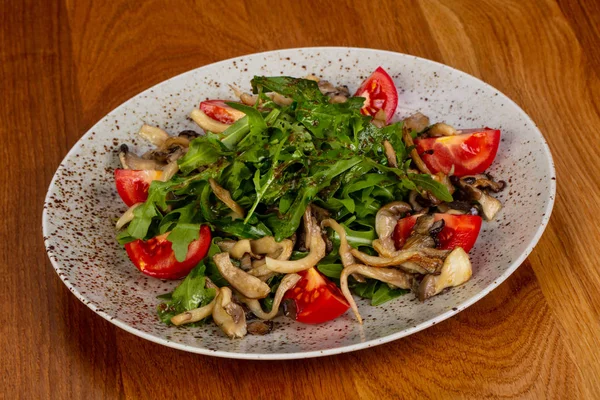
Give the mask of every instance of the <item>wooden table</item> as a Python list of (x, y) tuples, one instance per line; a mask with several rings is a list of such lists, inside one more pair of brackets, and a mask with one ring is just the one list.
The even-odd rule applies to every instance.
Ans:
[[(0, 398), (196, 398), (450, 398), (463, 397), (598, 398), (600, 394), (600, 227), (598, 215), (600, 211), (600, 3), (596, 0), (507, 0), (383, 2), (359, 1), (333, 6), (327, 1), (219, 1), (167, 3), (113, 0), (109, 1), (2, 1), (0, 48), (0, 120), (2, 167), (0, 171), (0, 256)], [(369, 47), (407, 53), (446, 63), (483, 79), (511, 97), (535, 120), (549, 142), (558, 170), (558, 196), (551, 222), (535, 251), (513, 276), (481, 301), (455, 317), (413, 336), (371, 349), (318, 359), (280, 362), (235, 361), (188, 354), (145, 341), (111, 325), (78, 301), (59, 280), (44, 251), (40, 219), (45, 191), (61, 159), (82, 134), (110, 110), (138, 92), (176, 74), (229, 57), (266, 50), (323, 45)]]

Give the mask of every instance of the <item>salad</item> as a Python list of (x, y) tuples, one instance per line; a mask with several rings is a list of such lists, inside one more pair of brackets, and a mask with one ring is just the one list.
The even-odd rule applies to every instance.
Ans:
[(354, 92), (311, 75), (305, 78), (255, 76), (251, 81), (252, 94), (232, 87), (238, 101), (206, 100), (189, 114), (200, 129), (171, 135), (158, 127), (143, 125), (138, 134), (156, 147), (140, 156), (121, 144), (118, 153), (122, 168), (114, 170), (117, 192), (129, 208), (116, 223), (117, 238), (140, 273), (160, 279), (183, 279), (172, 293), (159, 296), (158, 318), (166, 324), (195, 326), (214, 321), (228, 337), (239, 338), (249, 334), (265, 334), (273, 330), (273, 319), (281, 312), (301, 323), (316, 324), (332, 320), (351, 309), (359, 323), (363, 321), (353, 295), (370, 300), (373, 307), (412, 292), (422, 301), (468, 281), (473, 273), (468, 253), (474, 245), (483, 220), (493, 220), (503, 205), (491, 195), (502, 190), (506, 184), (485, 173), (494, 160), (500, 141), (500, 130), (488, 128), (458, 129), (441, 122), (433, 124), (420, 112), (393, 123), (399, 97), (392, 79), (381, 66)]

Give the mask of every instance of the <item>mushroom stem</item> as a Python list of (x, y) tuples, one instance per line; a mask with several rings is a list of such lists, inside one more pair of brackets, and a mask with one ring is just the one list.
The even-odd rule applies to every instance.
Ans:
[(398, 167), (397, 160), (396, 152), (391, 144), (388, 140), (384, 140), (383, 144), (385, 151), (386, 157), (388, 161), (388, 165), (391, 167), (396, 168)]
[(404, 202), (397, 201), (395, 202), (389, 203), (380, 208), (376, 215), (375, 227), (378, 237), (379, 238), (373, 241), (373, 247), (377, 249), (378, 253), (384, 256), (388, 256), (396, 250), (392, 239), (392, 235), (396, 226), (397, 222), (403, 214), (411, 210), (411, 206)]
[(213, 119), (208, 116), (202, 111), (198, 109), (193, 109), (189, 117), (205, 131), (209, 131), (215, 133), (221, 133), (231, 126), (230, 125), (219, 122)]
[(246, 304), (251, 311), (259, 318), (265, 320), (273, 319), (277, 314), (279, 310), (279, 307), (285, 293), (296, 285), (301, 278), (298, 274), (287, 274), (280, 283), (275, 295), (272, 308), (270, 312), (266, 313), (263, 311), (259, 301), (255, 299), (249, 299), (239, 295), (241, 301)]
[(414, 142), (411, 135), (409, 130), (405, 124), (402, 129), (403, 131), (403, 140), (407, 148), (413, 148), (410, 152), (410, 156), (417, 167), (421, 172), (427, 174), (431, 175), (431, 172), (425, 164), (419, 155), (415, 147)]
[(391, 257), (381, 257), (371, 256), (356, 249), (352, 249), (353, 256), (367, 265), (379, 268), (397, 266), (401, 268), (407, 268), (403, 263), (411, 262), (410, 266), (417, 265), (419, 269), (406, 271), (413, 273), (434, 273), (443, 265), (443, 259), (448, 254), (448, 250), (442, 250), (423, 248), (422, 249), (410, 250), (412, 249), (396, 251)]
[(228, 253), (220, 253), (213, 256), (213, 260), (223, 278), (229, 282), (232, 286), (246, 297), (254, 299), (258, 299), (266, 297), (270, 292), (269, 286), (256, 277), (251, 275), (236, 267), (232, 264)]
[(144, 204), (140, 202), (135, 204), (128, 208), (128, 209), (117, 221), (115, 226), (117, 230), (119, 230), (128, 223), (132, 221), (134, 217), (134, 211), (139, 205)]
[(171, 318), (171, 323), (177, 326), (185, 324), (199, 321), (209, 316), (213, 313), (214, 307), (216, 303), (216, 299), (218, 295), (218, 288), (214, 299), (208, 304), (204, 306), (181, 313)]
[(213, 191), (217, 198), (218, 198), (230, 208), (235, 214), (235, 218), (243, 218), (245, 215), (245, 210), (236, 202), (231, 198), (229, 191), (220, 186), (213, 178), (209, 178), (209, 183)]
[(212, 314), (214, 321), (223, 331), (226, 335), (232, 338), (241, 338), (246, 335), (247, 331), (245, 315), (242, 307), (232, 301), (232, 293), (231, 289), (227, 287), (222, 287), (215, 299), (215, 303)]

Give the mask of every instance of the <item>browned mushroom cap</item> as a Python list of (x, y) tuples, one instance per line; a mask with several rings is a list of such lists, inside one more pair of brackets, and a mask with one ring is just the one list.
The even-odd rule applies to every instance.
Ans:
[[(309, 254), (304, 258), (292, 261), (277, 260), (267, 256), (265, 259), (267, 268), (268, 268), (274, 272), (283, 273), (294, 273), (306, 270), (316, 266), (319, 261), (326, 255), (326, 245), (321, 235), (321, 230), (314, 218), (310, 217), (308, 221), (305, 222), (307, 226), (308, 235), (306, 244), (309, 249)], [(310, 215), (310, 206), (305, 213)]]
[(244, 311), (242, 307), (232, 301), (232, 291), (227, 287), (222, 287), (215, 299), (215, 303), (212, 314), (213, 319), (217, 325), (221, 328), (226, 335), (232, 338), (241, 338), (245, 336), (247, 332), (246, 320)]
[(442, 267), (438, 275), (426, 275), (418, 286), (417, 293), (418, 298), (422, 301), (439, 293), (446, 288), (451, 287), (458, 286), (468, 281), (472, 275), (472, 267), (468, 255), (462, 248), (458, 247), (453, 250), (446, 258)]
[(181, 313), (171, 318), (171, 323), (177, 326), (189, 323), (200, 321), (209, 316), (212, 315), (214, 308), (219, 291), (217, 287), (215, 298), (208, 304), (204, 306)]
[(430, 122), (429, 118), (423, 114), (418, 112), (408, 117), (403, 120), (403, 125), (407, 127), (408, 129), (413, 131), (420, 132), (424, 130), (429, 126)]
[(265, 320), (269, 320), (275, 318), (279, 310), (280, 305), (284, 295), (287, 291), (294, 287), (301, 278), (298, 274), (287, 274), (280, 283), (275, 294), (271, 311), (267, 313), (263, 311), (259, 301), (255, 299), (249, 299), (243, 296), (239, 296), (241, 302), (247, 305), (250, 310), (259, 318)]
[(378, 252), (384, 256), (388, 256), (396, 250), (392, 237), (395, 228), (398, 220), (407, 212), (411, 210), (411, 206), (404, 202), (397, 201), (395, 202), (389, 203), (380, 208), (376, 214), (375, 227), (378, 237), (379, 238), (373, 241), (373, 247), (379, 249)]
[(209, 183), (216, 197), (220, 199), (224, 203), (233, 211), (235, 218), (242, 218), (245, 216), (245, 212), (243, 208), (236, 202), (231, 198), (229, 191), (220, 186), (214, 179), (210, 178)]
[(429, 169), (425, 164), (418, 153), (415, 147), (414, 142), (410, 133), (410, 131), (406, 124), (402, 127), (403, 134), (402, 138), (407, 148), (412, 148), (409, 154), (414, 163), (419, 170), (423, 173), (431, 175), (431, 171)]
[(359, 264), (354, 264), (344, 268), (340, 276), (340, 285), (342, 293), (350, 305), (359, 323), (362, 323), (362, 319), (348, 286), (348, 277), (352, 274), (358, 274), (387, 283), (399, 288), (407, 289), (412, 287), (413, 278), (410, 275), (398, 270), (391, 268), (374, 268)]
[(223, 277), (228, 282), (237, 290), (247, 298), (257, 299), (264, 298), (270, 293), (270, 288), (266, 283), (236, 267), (232, 264), (228, 253), (220, 253), (213, 256), (213, 259), (220, 273)]
[(225, 131), (230, 125), (225, 124), (215, 120), (206, 115), (204, 112), (198, 109), (193, 109), (189, 117), (205, 131), (217, 133), (221, 133)]
[(430, 273), (434, 273), (441, 268), (444, 258), (448, 255), (448, 250), (442, 250), (423, 248), (414, 250), (410, 249), (406, 250), (399, 250), (392, 254), (392, 257), (380, 257), (372, 256), (355, 249), (351, 250), (353, 256), (365, 264), (371, 266), (380, 268), (387, 267), (399, 267), (404, 269), (411, 273), (418, 273), (423, 274)]
[(500, 181), (496, 182), (490, 175), (486, 174), (477, 174), (479, 175), (465, 176), (459, 178), (466, 183), (479, 189), (488, 189), (496, 193), (500, 192), (504, 189), (506, 185), (506, 181)]

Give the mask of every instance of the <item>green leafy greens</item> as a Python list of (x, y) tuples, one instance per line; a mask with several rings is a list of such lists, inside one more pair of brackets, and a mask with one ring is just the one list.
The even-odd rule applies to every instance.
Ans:
[[(349, 243), (355, 247), (369, 247), (375, 236), (374, 224), (377, 211), (387, 203), (405, 198), (411, 190), (426, 190), (443, 201), (451, 201), (452, 197), (445, 186), (428, 175), (409, 173), (408, 150), (402, 140), (402, 122), (380, 128), (372, 124), (370, 117), (360, 114), (364, 98), (350, 98), (346, 103), (330, 103), (329, 98), (321, 93), (316, 82), (300, 78), (255, 76), (251, 86), (262, 102), (252, 107), (236, 103), (227, 104), (247, 115), (219, 134), (210, 133), (192, 140), (188, 151), (178, 162), (180, 172), (167, 182), (154, 181), (150, 186), (148, 200), (134, 210), (134, 217), (126, 230), (117, 236), (122, 244), (135, 239), (148, 239), (160, 234), (167, 234), (178, 261), (185, 259), (188, 245), (197, 238), (200, 224), (209, 224), (214, 232), (221, 236), (237, 239), (254, 239), (272, 235), (279, 241), (295, 234), (308, 204), (314, 203), (328, 210), (347, 230)], [(206, 302), (211, 296), (210, 290), (204, 288), (204, 273), (215, 273), (208, 260), (207, 266), (199, 265), (177, 289), (161, 311), (161, 319)], [(370, 280), (354, 286), (354, 291), (378, 305), (399, 295), (403, 292)], [(237, 220), (229, 208), (215, 196), (209, 184), (211, 178), (231, 193), (231, 198), (246, 211), (245, 217)], [(341, 265), (335, 255), (331, 255), (318, 266), (323, 273), (333, 278), (339, 275)], [(389, 165), (383, 144), (387, 139), (396, 152), (398, 169)], [(275, 92), (292, 99), (291, 105), (278, 106), (266, 96), (267, 92)]]

